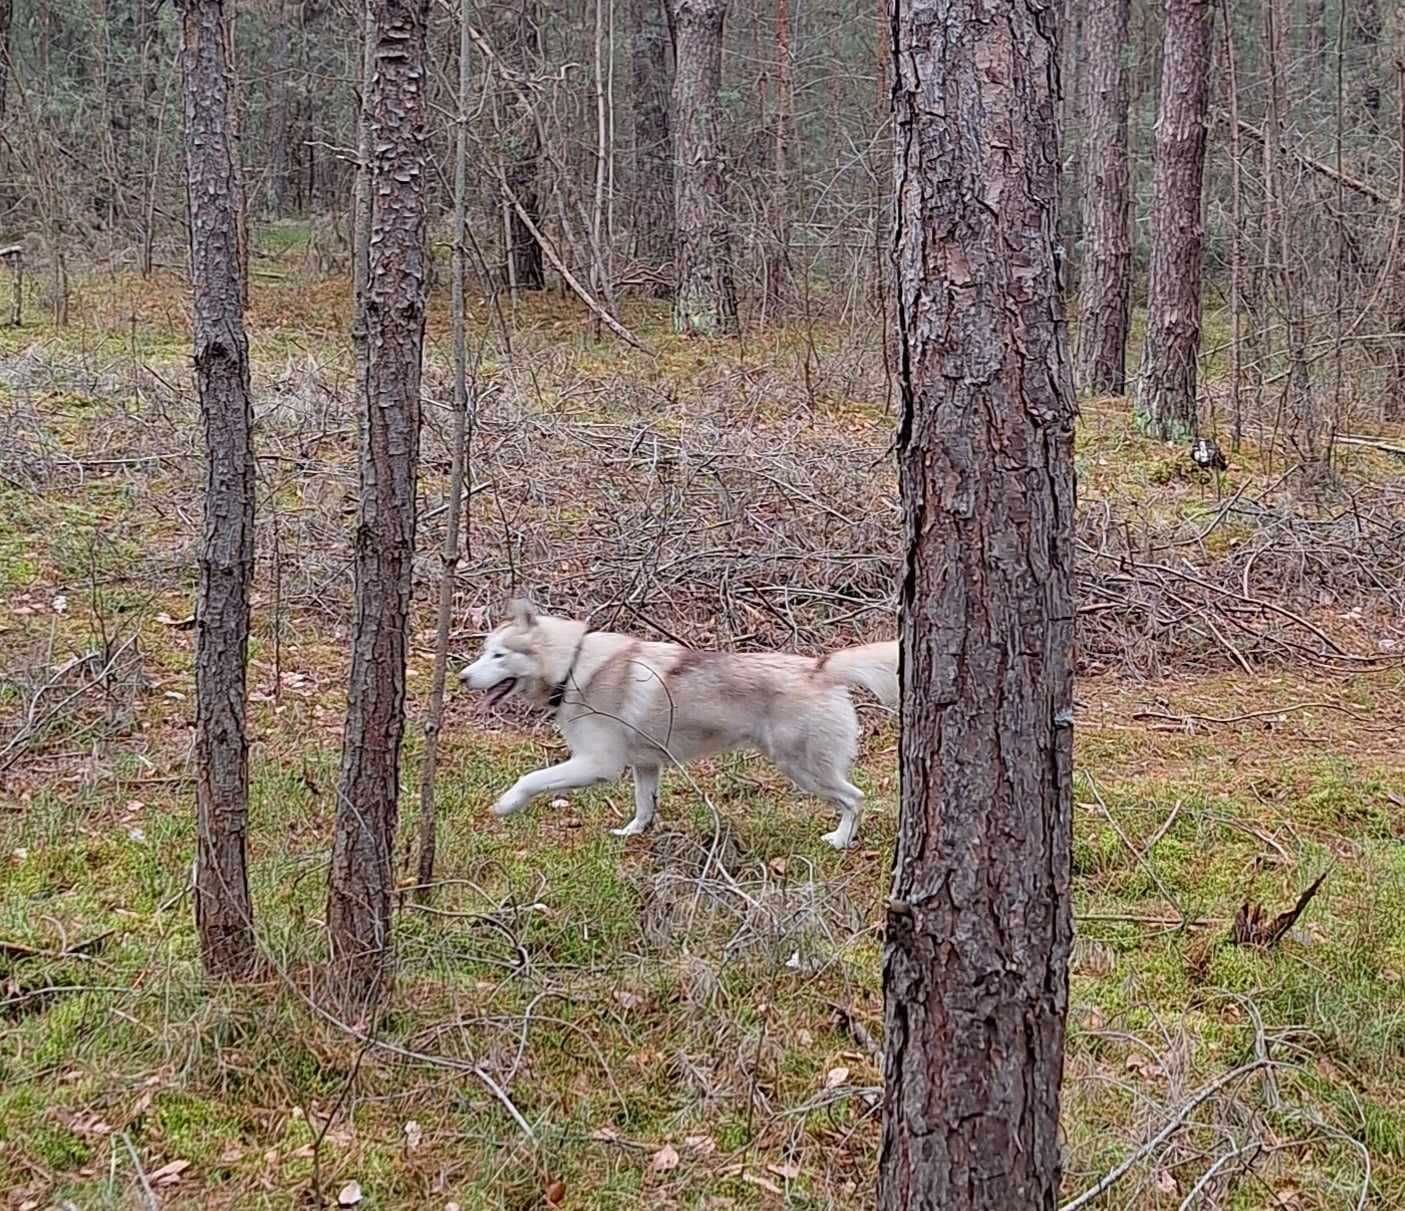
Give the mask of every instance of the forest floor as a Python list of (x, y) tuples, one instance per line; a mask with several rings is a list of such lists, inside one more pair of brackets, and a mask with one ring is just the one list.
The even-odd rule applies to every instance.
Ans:
[[(191, 616), (199, 524), (199, 425), (190, 383), (183, 282), (107, 275), (79, 284), (69, 326), (0, 331), (0, 1207), (41, 1208), (168, 1207), (289, 1207), (333, 1203), (356, 1182), (362, 1208), (870, 1207), (877, 1159), (882, 915), (895, 833), (896, 743), (892, 721), (872, 715), (857, 777), (872, 797), (859, 849), (835, 855), (820, 840), (826, 815), (754, 758), (713, 760), (667, 780), (659, 828), (627, 843), (606, 833), (630, 813), (628, 785), (601, 788), (499, 823), (485, 809), (506, 783), (560, 745), (541, 725), (451, 692), (442, 754), (438, 888), (429, 910), (403, 904), (397, 920), (399, 983), (369, 1047), (314, 1007), (344, 687), (357, 464), (346, 289), (261, 257), (250, 309), (261, 461), (257, 618), (250, 665), (254, 781), (248, 855), (266, 977), (250, 987), (209, 986), (201, 979), (188, 889), (193, 849)], [(1388, 451), (1350, 445), (1334, 500), (1290, 517), (1282, 461), (1246, 442), (1217, 494), (1177, 450), (1136, 436), (1124, 400), (1085, 402), (1078, 437), (1081, 510), (1098, 553), (1083, 584), (1076, 728), (1075, 945), (1064, 1101), (1067, 1199), (1131, 1158), (1100, 1207), (1343, 1208), (1405, 1206), (1405, 698), (1398, 661), (1405, 465)], [(617, 628), (741, 646), (771, 643), (812, 651), (892, 631), (891, 582), (899, 528), (881, 347), (873, 324), (797, 321), (732, 344), (676, 341), (661, 307), (639, 303), (625, 317), (657, 357), (594, 337), (574, 304), (550, 297), (500, 318), (472, 299), (484, 343), (469, 560), (461, 572), (454, 651), (464, 658), (514, 583), (560, 610), (629, 598)], [(429, 670), (449, 425), (445, 297), (435, 294), (424, 452), (422, 549), (402, 814), (409, 849)], [(1232, 919), (1247, 901), (1277, 913), (1324, 871), (1323, 887), (1282, 943), (1267, 951), (1230, 942)]]

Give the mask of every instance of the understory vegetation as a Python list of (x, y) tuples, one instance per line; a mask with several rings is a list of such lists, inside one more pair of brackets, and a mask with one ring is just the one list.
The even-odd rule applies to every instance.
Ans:
[[(349, 637), (357, 439), (347, 286), (300, 274), (298, 233), (284, 225), (259, 246), (250, 308), (260, 460), (257, 589), (249, 678), (253, 772), (249, 856), (265, 975), (244, 988), (203, 982), (189, 897), (194, 841), (192, 639), (200, 444), (181, 280), (97, 275), (75, 290), (67, 328), (0, 329), (0, 1189), (10, 1208), (129, 1206), (147, 1188), (163, 1207), (290, 1207), (343, 1197), (368, 1207), (870, 1207), (877, 1153), (883, 908), (891, 874), (897, 765), (894, 721), (870, 709), (857, 777), (871, 798), (859, 848), (838, 856), (819, 840), (829, 823), (764, 763), (735, 756), (668, 776), (658, 828), (627, 843), (605, 833), (631, 813), (628, 784), (581, 793), (501, 823), (486, 806), (558, 742), (537, 719), (492, 714), (452, 692), (441, 750), (438, 881), (430, 906), (399, 906), (395, 995), (374, 1022), (336, 1022), (315, 999)], [(1221, 482), (1135, 430), (1127, 400), (1089, 399), (1080, 420), (1073, 988), (1064, 1098), (1067, 1200), (1131, 1159), (1101, 1207), (1343, 1208), (1405, 1206), (1405, 695), (1405, 437), (1362, 422), (1338, 448), (1332, 480), (1303, 487), (1272, 441), (1272, 417), (1252, 418)], [(510, 308), (472, 299), (477, 363), (468, 550), (456, 597), (455, 652), (466, 657), (512, 590), (617, 629), (704, 645), (821, 650), (890, 634), (898, 528), (889, 397), (879, 325), (804, 318), (727, 342), (673, 337), (666, 304), (627, 304), (622, 314), (647, 351), (599, 340), (575, 303), (550, 295)], [(432, 298), (405, 805), (412, 800), (428, 682), (450, 427), (446, 298)], [(1276, 946), (1231, 941), (1241, 907), (1283, 911), (1324, 871), (1322, 887)], [(396, 865), (413, 881), (408, 805)]]

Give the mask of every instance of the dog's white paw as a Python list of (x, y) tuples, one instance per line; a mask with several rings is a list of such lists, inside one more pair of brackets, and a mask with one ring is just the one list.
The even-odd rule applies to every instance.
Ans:
[(845, 850), (853, 844), (853, 838), (846, 835), (840, 828), (836, 830), (823, 835), (822, 840), (835, 849), (841, 851)]
[(492, 806), (491, 811), (494, 816), (500, 817), (506, 817), (516, 814), (524, 805), (524, 801), (514, 796), (509, 792), (502, 795)]
[(612, 835), (620, 837), (629, 837), (642, 834), (648, 829), (649, 825), (636, 820), (632, 820), (622, 827), (609, 830)]

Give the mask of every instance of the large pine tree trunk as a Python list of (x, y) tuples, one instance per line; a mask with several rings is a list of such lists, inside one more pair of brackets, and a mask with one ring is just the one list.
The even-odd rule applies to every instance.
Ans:
[(1073, 400), (1055, 259), (1059, 164), (1054, 91), (1056, 45), (1053, 12), (1011, 2), (897, 0), (894, 14), (896, 238), (902, 415), (897, 439), (905, 536), (902, 612), (901, 806), (884, 960), (886, 1044), (878, 1205), (886, 1211), (1054, 1208), (1059, 1185), (1058, 1113), (1068, 989), (1072, 723)]
[(649, 267), (669, 274), (674, 254), (673, 233), (673, 157), (669, 110), (671, 45), (664, 6), (669, 0), (633, 0), (633, 27), (631, 39), (631, 58), (634, 104), (634, 228), (637, 256)]
[(196, 785), (198, 822), (195, 911), (205, 969), (213, 976), (247, 977), (255, 966), (255, 943), (246, 867), (248, 792), (248, 747), (246, 725), (246, 665), (254, 555), (255, 460), (253, 451), (248, 342), (245, 334), (235, 193), (227, 187), (239, 169), (228, 121), (229, 74), (223, 0), (183, 0), (182, 9), (182, 67), (193, 306), (194, 359), (206, 448), (205, 500), (196, 625)]
[[(504, 281), (519, 289), (540, 290), (545, 288), (543, 252), (531, 228), (542, 229), (540, 194), (540, 137), (536, 116), (527, 101), (524, 87), (506, 82), (501, 92), (504, 117), (504, 135), (507, 144), (504, 173), (509, 191), (526, 215), (525, 219), (514, 206), (508, 205), (508, 255), (510, 262), (504, 272)], [(504, 66), (521, 77), (530, 76), (539, 70), (542, 9), (539, 0), (511, 0), (500, 12), (499, 50)]]
[(328, 902), (333, 995), (347, 1010), (363, 1010), (378, 999), (389, 976), (393, 881), (391, 855), (397, 825), (400, 751), (405, 721), (405, 678), (416, 520), (416, 483), (420, 434), (420, 388), (427, 286), (425, 164), (428, 109), (426, 33), (430, 0), (371, 0), (367, 32), (374, 45), (374, 66), (365, 108), (372, 151), (370, 163), (371, 234), (365, 295), (367, 354), (361, 397), (361, 513), (355, 541), (355, 624)]
[(1087, 36), (1080, 54), (1086, 56), (1082, 198), (1084, 252), (1079, 284), (1079, 326), (1074, 378), (1079, 390), (1096, 394), (1124, 394), (1126, 387), (1125, 359), (1130, 320), (1133, 265), (1130, 218), (1131, 191), (1128, 146), (1127, 44), (1130, 0), (1091, 0), (1083, 23)]
[(720, 138), (720, 95), (722, 38), (727, 0), (672, 0), (676, 52), (673, 103), (675, 154), (675, 213), (678, 278), (674, 309), (674, 330), (686, 334), (717, 335), (737, 333), (739, 326), (733, 271), (725, 173)]
[(1146, 434), (1168, 441), (1187, 441), (1196, 433), (1197, 365), (1200, 338), (1203, 243), (1202, 192), (1214, 6), (1204, 0), (1165, 0), (1166, 17), (1154, 167), (1147, 319), (1135, 410), (1138, 425)]

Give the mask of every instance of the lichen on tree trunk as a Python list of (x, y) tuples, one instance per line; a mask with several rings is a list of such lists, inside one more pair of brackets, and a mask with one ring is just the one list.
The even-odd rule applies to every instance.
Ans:
[(906, 551), (901, 589), (901, 806), (884, 956), (886, 1044), (878, 1205), (886, 1211), (1054, 1208), (1059, 1186), (1058, 1108), (1067, 1003), (1070, 914), (1072, 701), (1073, 396), (1055, 262), (1058, 181), (1055, 9), (967, 0), (897, 0), (894, 11), (896, 255), (902, 408), (898, 450)]

